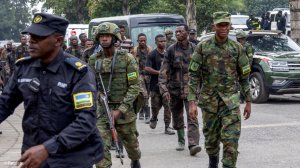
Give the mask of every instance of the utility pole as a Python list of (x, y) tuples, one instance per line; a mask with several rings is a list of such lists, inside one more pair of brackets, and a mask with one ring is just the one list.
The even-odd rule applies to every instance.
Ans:
[(291, 35), (292, 39), (298, 43), (299, 45), (300, 43), (300, 0), (289, 0), (289, 4), (291, 15)]
[(186, 15), (187, 25), (188, 25), (190, 29), (196, 29), (197, 31), (196, 13), (196, 6), (195, 1), (197, 0), (187, 0), (186, 7)]

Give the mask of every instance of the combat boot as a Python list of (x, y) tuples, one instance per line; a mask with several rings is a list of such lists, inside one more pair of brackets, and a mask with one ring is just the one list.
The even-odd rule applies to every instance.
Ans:
[(141, 168), (141, 166), (139, 160), (133, 160), (135, 161), (131, 161), (131, 168)]
[(150, 107), (147, 105), (146, 104), (144, 108), (145, 118), (145, 123), (148, 124), (150, 123)]
[(180, 128), (182, 129), (177, 130), (178, 140), (178, 147), (176, 147), (176, 150), (179, 151), (183, 151), (185, 147), (185, 141), (184, 137), (185, 135), (184, 128)]
[(218, 168), (219, 158), (219, 156), (209, 156), (209, 167), (207, 168)]
[(193, 156), (200, 152), (201, 151), (201, 147), (198, 145), (194, 145), (189, 147), (190, 155)]

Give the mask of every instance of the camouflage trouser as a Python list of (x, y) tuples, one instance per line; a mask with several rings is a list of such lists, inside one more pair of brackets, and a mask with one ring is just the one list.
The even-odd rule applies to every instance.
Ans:
[(156, 118), (157, 120), (157, 117), (162, 106), (164, 107), (164, 117), (165, 127), (168, 128), (171, 122), (171, 114), (170, 107), (168, 101), (163, 100), (163, 98), (161, 94), (159, 92), (151, 91), (150, 95), (151, 97), (151, 104), (152, 114), (152, 118)]
[(222, 160), (223, 166), (230, 168), (235, 168), (236, 163), (238, 154), (238, 141), (240, 136), (241, 126), (241, 119), (240, 112), (239, 108), (234, 109), (229, 111), (223, 101), (220, 101), (218, 111), (218, 113), (213, 113), (207, 112), (202, 109), (203, 125), (203, 131), (205, 138), (205, 145), (206, 151), (208, 155), (215, 156), (219, 155), (220, 146), (220, 142), (224, 143), (223, 144), (223, 158)]
[(183, 115), (184, 111), (184, 107), (185, 107), (187, 118), (188, 138), (188, 146), (199, 145), (199, 141), (200, 137), (198, 120), (196, 118), (195, 120), (190, 118), (189, 113), (188, 103), (187, 99), (181, 99), (177, 97), (179, 96), (173, 96), (171, 95), (170, 109), (171, 109), (173, 120), (173, 127), (176, 131), (177, 130), (184, 128), (184, 117)]
[[(136, 128), (136, 121), (133, 121), (133, 122), (125, 124), (116, 124), (115, 127), (117, 131), (119, 140), (121, 140), (128, 154), (128, 157), (132, 160), (139, 160), (141, 157), (141, 153), (139, 147), (139, 143), (137, 138), (138, 136), (138, 132)], [(97, 125), (104, 143), (104, 158), (95, 166), (98, 168), (110, 168), (112, 164), (110, 151), (112, 139), (111, 131), (110, 131), (108, 123), (107, 123), (103, 120), (98, 120)]]

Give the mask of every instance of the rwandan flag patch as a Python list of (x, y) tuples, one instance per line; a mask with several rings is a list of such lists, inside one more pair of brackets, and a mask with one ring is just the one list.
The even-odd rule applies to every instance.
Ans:
[(242, 74), (244, 75), (249, 74), (251, 70), (250, 71), (250, 66), (248, 65), (243, 67), (242, 68)]
[(133, 73), (128, 73), (127, 76), (129, 81), (137, 79), (137, 73), (135, 72), (131, 72)]
[(74, 101), (75, 109), (81, 109), (89, 107), (92, 107), (93, 105), (93, 99), (92, 92), (82, 92), (80, 93), (74, 94), (73, 97)]

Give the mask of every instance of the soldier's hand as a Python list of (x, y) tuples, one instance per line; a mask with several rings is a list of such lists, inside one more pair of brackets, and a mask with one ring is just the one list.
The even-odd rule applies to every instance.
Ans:
[(122, 114), (120, 110), (113, 110), (112, 112), (112, 116), (115, 123), (120, 117), (121, 115)]
[(170, 94), (167, 92), (166, 91), (163, 95), (164, 100), (170, 102), (171, 98), (170, 99)]
[(246, 120), (250, 117), (251, 113), (251, 102), (246, 102), (246, 105), (244, 109), (244, 115), (243, 113), (244, 116), (245, 121)]
[(189, 115), (191, 119), (197, 119), (198, 114), (197, 109), (197, 107), (194, 101), (190, 101), (189, 104)]
[(25, 151), (25, 152), (18, 161), (18, 165), (20, 162), (24, 162), (23, 163), (21, 167), (22, 168), (38, 168), (48, 157), (48, 152), (44, 145), (38, 145), (33, 147), (32, 147)]

